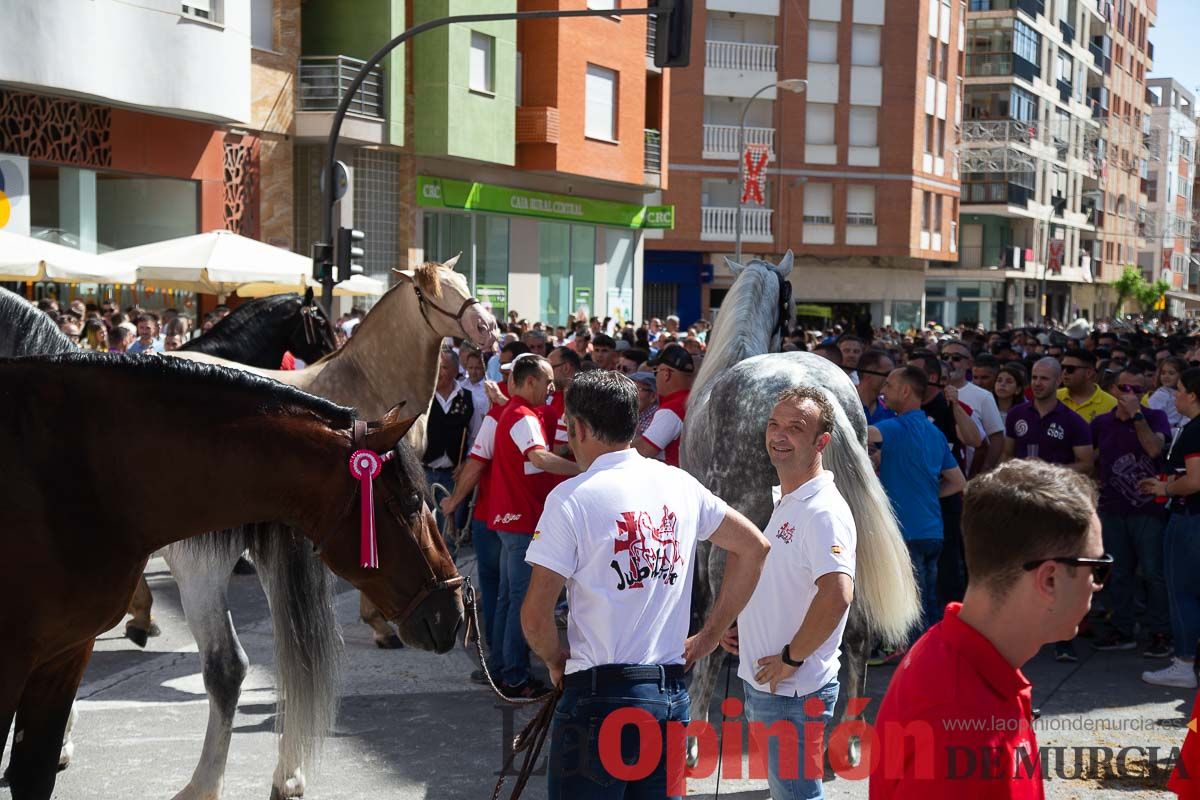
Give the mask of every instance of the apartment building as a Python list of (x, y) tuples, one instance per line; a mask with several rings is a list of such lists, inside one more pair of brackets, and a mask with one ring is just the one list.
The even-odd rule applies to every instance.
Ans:
[[(499, 318), (513, 310), (525, 318), (560, 324), (578, 313), (635, 320), (641, 313), (643, 239), (649, 231), (672, 225), (671, 208), (646, 204), (646, 195), (666, 187), (665, 140), (670, 115), (663, 101), (670, 78), (651, 64), (646, 17), (601, 18), (460, 24), (430, 30), (395, 51), (356, 96), (343, 131), (343, 160), (352, 171), (353, 197), (341, 203), (342, 220), (366, 232), (366, 271), (385, 278), (392, 268), (459, 256), (456, 267)], [(298, 133), (328, 134), (330, 111), (317, 108), (317, 87), (326, 87), (321, 103), (332, 110), (364, 59), (406, 27), (448, 15), (518, 10), (515, 0), (482, 3), (478, 0), (363, 0), (363, 11), (375, 24), (347, 20), (338, 0), (311, 0), (304, 5), (304, 48)], [(311, 243), (319, 221), (318, 177), (325, 151), (314, 141), (296, 165), (297, 194), (312, 198), (297, 209), (298, 230)], [(614, 0), (528, 0), (520, 10), (614, 8)], [(337, 77), (306, 82), (303, 73), (318, 66)]]
[(1103, 48), (1110, 22), (1094, 0), (969, 0), (962, 138), (962, 209), (959, 271), (931, 270), (928, 294), (943, 293), (944, 315), (949, 322), (975, 321), (987, 326), (1036, 324), (1042, 317), (1063, 320), (1082, 312), (1094, 316), (1099, 277), (1092, 261), (1097, 234), (1095, 208), (1102, 199), (1099, 182), (1103, 175), (1100, 120), (1104, 115), (1095, 98), (1104, 93)]
[(1153, 78), (1147, 81), (1147, 99), (1151, 107), (1149, 143), (1153, 154), (1146, 190), (1149, 203), (1143, 226), (1145, 244), (1138, 254), (1138, 264), (1147, 280), (1165, 279), (1171, 287), (1166, 309), (1171, 315), (1182, 317), (1200, 309), (1200, 296), (1190, 278), (1192, 261), (1190, 256), (1193, 219), (1193, 188), (1196, 176), (1195, 164), (1197, 136), (1195, 96), (1172, 78)]
[[(789, 248), (797, 255), (791, 278), (802, 322), (819, 325), (835, 318), (901, 326), (921, 325), (926, 265), (956, 259), (959, 186), (953, 132), (958, 121), (965, 4), (935, 0), (907, 3), (879, 0), (708, 0), (695, 4), (691, 66), (671, 75), (671, 188), (662, 197), (676, 208), (676, 228), (649, 243), (646, 263), (647, 313), (662, 314), (677, 308), (686, 323), (717, 308), (733, 279), (723, 259), (733, 254), (741, 188), (738, 184), (738, 131), (744, 118), (746, 141), (766, 151), (763, 203), (749, 202), (742, 207), (744, 255), (777, 259)], [(777, 82), (807, 79), (803, 94), (776, 87)]]
[[(257, 44), (284, 40), (297, 0), (254, 0), (250, 3), (192, 0), (172, 4), (157, 0), (95, 0), (82, 4), (68, 0), (44, 0), (33, 13), (12, 14), (0, 28), (0, 164), (8, 210), (0, 227), (95, 253), (216, 229), (231, 229), (257, 237), (263, 220), (258, 181), (262, 171), (261, 131), (272, 131), (266, 154), (269, 164), (286, 157), (276, 145), (287, 114), (269, 120), (268, 104), (252, 90), (255, 78), (273, 68), (269, 52), (256, 53)], [(132, 287), (82, 286), (70, 289), (85, 296), (116, 295), (121, 302), (181, 306), (197, 312), (198, 299), (189, 293), (135, 291)], [(285, 239), (288, 225), (278, 226), (276, 209), (268, 208), (269, 228)], [(17, 287), (34, 296), (58, 290), (51, 285)]]

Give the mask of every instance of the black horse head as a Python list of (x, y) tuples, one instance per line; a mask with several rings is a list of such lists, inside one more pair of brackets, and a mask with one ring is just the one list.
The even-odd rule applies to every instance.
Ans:
[(186, 343), (181, 349), (199, 352), (266, 369), (278, 369), (286, 351), (307, 363), (313, 363), (336, 349), (336, 339), (332, 326), (312, 297), (311, 289), (303, 298), (296, 294), (282, 294), (257, 299), (240, 306), (207, 333)]

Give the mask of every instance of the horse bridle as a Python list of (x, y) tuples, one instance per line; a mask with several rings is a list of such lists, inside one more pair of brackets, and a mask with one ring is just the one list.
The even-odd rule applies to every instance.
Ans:
[(473, 341), (462, 322), (463, 317), (468, 309), (479, 302), (475, 297), (469, 296), (465, 299), (457, 314), (451, 313), (426, 297), (420, 286), (414, 281), (412, 285), (417, 297), (420, 311), (428, 327), (437, 334), (438, 332), (433, 326), (428, 314), (427, 307), (452, 320), (457, 323), (466, 340)]
[(773, 271), (779, 283), (778, 317), (774, 333), (778, 334), (782, 343), (789, 331), (788, 324), (791, 318), (792, 294), (792, 287), (790, 283), (782, 273)]
[[(445, 590), (454, 590), (463, 585), (467, 578), (461, 575), (445, 579), (439, 578), (426, 555), (426, 550), (417, 537), (395, 495), (381, 485), (377, 485), (373, 490), (377, 508), (382, 505), (399, 525), (409, 533), (408, 538), (417, 549), (428, 573), (420, 588), (400, 613), (388, 620), (394, 622), (403, 622), (429, 597), (435, 592)], [(320, 555), (329, 538), (352, 510), (361, 490), (357, 487), (345, 507), (321, 539), (315, 543), (314, 552)], [(353, 424), (354, 451), (367, 448), (366, 439), (368, 428), (366, 421), (355, 420)]]
[(300, 313), (301, 319), (297, 326), (302, 326), (304, 330), (305, 343), (311, 346), (318, 344), (316, 327), (317, 323), (316, 316), (320, 312), (315, 303), (306, 303), (301, 304)]

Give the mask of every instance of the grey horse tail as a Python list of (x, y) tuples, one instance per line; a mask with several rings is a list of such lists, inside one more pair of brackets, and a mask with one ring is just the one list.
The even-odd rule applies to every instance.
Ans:
[(276, 731), (282, 736), (281, 751), (283, 762), (315, 770), (325, 738), (336, 720), (342, 651), (342, 640), (336, 622), (333, 604), (333, 579), (324, 564), (313, 554), (310, 542), (298, 532), (283, 524), (257, 525), (250, 541), (250, 550), (267, 593), (274, 627), (273, 643), (278, 684)]
[(863, 443), (857, 439), (843, 409), (835, 402), (834, 407), (839, 419), (833, 430), (831, 444), (824, 450), (824, 465), (834, 473), (836, 486), (853, 512), (857, 534), (855, 600), (859, 603), (872, 631), (888, 646), (900, 646), (906, 643), (920, 614), (917, 588), (910, 555), (902, 537), (889, 501), (875, 473)]

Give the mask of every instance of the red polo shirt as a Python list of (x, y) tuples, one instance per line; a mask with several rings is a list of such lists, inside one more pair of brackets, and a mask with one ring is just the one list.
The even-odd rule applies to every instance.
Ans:
[(499, 418), (505, 406), (501, 405), (493, 405), (485, 416), (473, 443), (469, 456), (484, 465), (477, 484), (477, 496), (472, 517), (488, 525), (491, 519), (488, 506), (491, 465), (494, 454), (496, 432)]
[(492, 530), (532, 535), (551, 487), (543, 471), (532, 464), (526, 456), (535, 449), (549, 449), (544, 426), (544, 411), (537, 410), (519, 396), (513, 396), (505, 406), (497, 422), (491, 480), (489, 484), (489, 526)]
[(950, 603), (943, 620), (924, 634), (906, 655), (893, 676), (874, 724), (880, 755), (870, 778), (871, 800), (978, 800), (1024, 799), (1041, 800), (1044, 796), (1039, 753), (1032, 720), (1031, 685), (1019, 669), (1012, 667), (989, 640), (959, 618), (960, 603)]
[(658, 410), (641, 436), (664, 453), (664, 461), (671, 466), (679, 467), (679, 449), (688, 398), (690, 390), (683, 389), (661, 397)]

